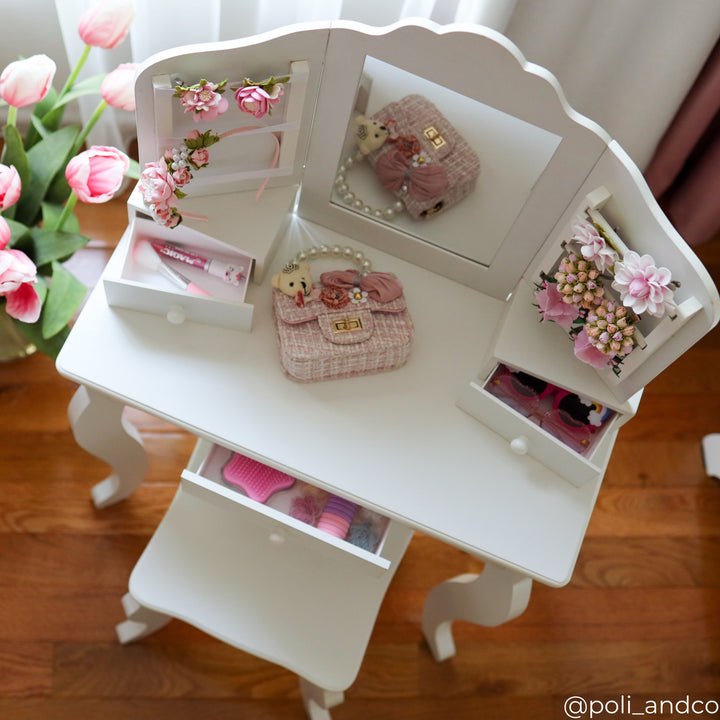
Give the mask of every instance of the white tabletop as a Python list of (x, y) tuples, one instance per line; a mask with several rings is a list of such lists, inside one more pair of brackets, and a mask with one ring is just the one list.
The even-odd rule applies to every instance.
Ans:
[[(167, 420), (180, 427), (275, 466), (483, 558), (510, 567), (549, 585), (564, 585), (570, 578), (602, 478), (577, 488), (530, 457), (513, 455), (506, 441), (455, 405), (460, 389), (476, 374), (501, 314), (504, 303), (376, 250), (366, 250), (376, 269), (395, 272), (402, 280), (417, 334), (408, 365), (388, 373), (309, 384), (287, 380), (281, 369), (271, 311), (270, 280), (249, 289), (247, 300), (256, 304), (251, 333), (190, 323), (172, 325), (160, 316), (108, 306), (101, 282), (92, 293), (58, 359), (58, 370), (69, 378)], [(299, 249), (308, 229), (296, 218), (275, 261), (276, 271)], [(105, 272), (116, 273), (129, 241), (127, 232)], [(313, 225), (315, 242), (348, 242)]]

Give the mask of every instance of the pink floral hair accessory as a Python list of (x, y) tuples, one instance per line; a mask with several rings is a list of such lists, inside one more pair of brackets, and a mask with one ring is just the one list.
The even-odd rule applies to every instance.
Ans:
[(676, 308), (673, 299), (675, 285), (672, 281), (670, 272), (667, 268), (655, 266), (653, 257), (648, 254), (641, 256), (633, 251), (628, 251), (621, 262), (615, 264), (615, 276), (611, 287), (619, 292), (623, 305), (630, 308), (638, 314), (646, 313), (655, 317), (663, 317), (666, 311), (671, 312)]
[(174, 97), (180, 98), (181, 103), (185, 109), (185, 113), (193, 113), (194, 122), (214, 120), (228, 109), (230, 103), (221, 95), (226, 91), (227, 78), (217, 85), (202, 78), (197, 84), (189, 86), (178, 85), (175, 90)]
[(581, 253), (584, 259), (592, 262), (597, 268), (601, 272), (608, 270), (619, 260), (619, 256), (617, 252), (591, 222), (579, 220), (572, 226), (573, 233), (572, 240), (579, 244)]
[[(173, 199), (182, 199), (188, 195), (181, 189), (189, 184), (197, 171), (208, 166), (210, 162), (209, 148), (224, 138), (247, 131), (260, 129), (256, 126), (247, 126), (230, 130), (219, 135), (212, 130), (202, 133), (196, 129), (188, 133), (182, 145), (168, 148), (159, 160), (146, 164), (140, 176), (139, 185), (145, 207), (149, 210), (155, 221), (169, 228), (173, 228), (180, 224), (184, 217), (207, 221), (207, 216), (185, 212), (181, 214)], [(271, 134), (276, 144), (270, 170), (276, 166), (280, 149), (279, 141), (276, 135)], [(265, 177), (256, 195), (256, 200), (260, 197), (269, 179)]]
[(235, 99), (241, 111), (252, 115), (257, 119), (261, 119), (272, 113), (272, 107), (278, 104), (284, 92), (284, 83), (289, 82), (289, 76), (279, 78), (271, 77), (260, 82), (255, 82), (245, 77), (241, 86), (235, 89)]
[(580, 311), (575, 305), (565, 302), (558, 288), (558, 283), (546, 282), (538, 291), (535, 296), (539, 310), (543, 322), (552, 321), (556, 323), (568, 331), (574, 322), (580, 317)]

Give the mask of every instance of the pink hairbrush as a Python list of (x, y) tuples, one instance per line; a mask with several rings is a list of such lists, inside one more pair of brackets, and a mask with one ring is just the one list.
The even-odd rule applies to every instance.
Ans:
[(223, 469), (223, 476), (226, 481), (241, 488), (251, 499), (264, 503), (277, 491), (291, 487), (295, 483), (295, 478), (280, 471), (237, 453), (233, 453), (233, 455)]

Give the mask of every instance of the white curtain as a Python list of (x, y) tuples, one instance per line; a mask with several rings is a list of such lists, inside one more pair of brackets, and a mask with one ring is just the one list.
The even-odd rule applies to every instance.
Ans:
[[(297, 22), (345, 19), (381, 26), (409, 17), (424, 17), (442, 24), (457, 22), (485, 24), (507, 35), (530, 61), (546, 67), (557, 76), (572, 108), (596, 121), (615, 137), (641, 168), (646, 166), (657, 144), (720, 34), (720, 3), (715, 0), (695, 0), (689, 3), (671, 0), (461, 0), (202, 0), (136, 0), (137, 14), (127, 41), (112, 52), (94, 53), (85, 75), (112, 70), (120, 61), (142, 61), (155, 52), (185, 44), (232, 39), (247, 36)], [(76, 29), (78, 19), (94, 0), (55, 0), (69, 61), (73, 65), (82, 48)], [(127, 114), (107, 114), (90, 139), (94, 144), (126, 143), (134, 131)], [(85, 117), (92, 110), (83, 107)]]

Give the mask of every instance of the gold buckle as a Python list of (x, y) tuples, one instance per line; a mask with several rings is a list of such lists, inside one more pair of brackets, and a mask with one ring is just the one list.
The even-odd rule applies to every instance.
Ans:
[(364, 329), (363, 328), (362, 322), (360, 317), (355, 317), (349, 318), (344, 318), (332, 321), (332, 326), (334, 333), (338, 333), (351, 332)]
[(423, 131), (423, 135), (430, 141), (434, 148), (434, 149), (438, 149), (444, 146), (446, 142), (442, 136), (437, 130), (434, 126), (430, 126)]

